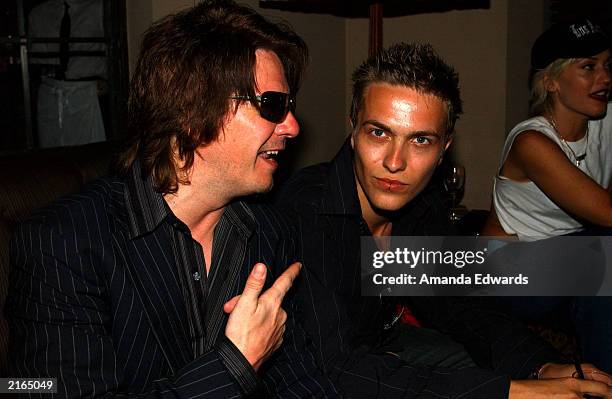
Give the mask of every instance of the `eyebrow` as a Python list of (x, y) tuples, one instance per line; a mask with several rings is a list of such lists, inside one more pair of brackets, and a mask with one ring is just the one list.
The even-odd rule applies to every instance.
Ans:
[[(406, 135), (410, 138), (421, 136), (432, 136), (440, 138), (444, 136), (442, 133), (432, 130), (420, 130), (416, 131), (412, 131)], [(395, 134), (396, 132), (389, 126), (379, 121), (375, 120), (367, 120), (362, 123), (362, 126), (371, 125), (381, 129)]]

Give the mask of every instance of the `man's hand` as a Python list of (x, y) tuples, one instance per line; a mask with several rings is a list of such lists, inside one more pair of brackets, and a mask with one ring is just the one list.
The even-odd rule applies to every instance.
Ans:
[(291, 287), (294, 280), (298, 275), (302, 265), (296, 262), (289, 266), (277, 279), (270, 288), (260, 295), (265, 282), (267, 267), (261, 263), (256, 264), (247, 280), (242, 294), (233, 298), (224, 305), (224, 311), (230, 314), (225, 330), (225, 334), (240, 351), (256, 371), (261, 365), (282, 343), (287, 314), (281, 307), (282, 302), (285, 295)]
[[(541, 369), (539, 379), (552, 379), (570, 377), (578, 378), (578, 373), (574, 365), (568, 364), (562, 364), (546, 363)], [(612, 376), (591, 364), (582, 363), (581, 367), (584, 374), (584, 379), (603, 382), (609, 386), (612, 386)]]
[(585, 380), (577, 379), (577, 373), (574, 365), (566, 365), (549, 363), (542, 367), (538, 380), (524, 380), (511, 382), (509, 399), (513, 399), (532, 398), (536, 399), (541, 398), (583, 398), (584, 393), (599, 398), (608, 398), (612, 399), (612, 376), (598, 369), (590, 364), (583, 364), (582, 367), (584, 372)]

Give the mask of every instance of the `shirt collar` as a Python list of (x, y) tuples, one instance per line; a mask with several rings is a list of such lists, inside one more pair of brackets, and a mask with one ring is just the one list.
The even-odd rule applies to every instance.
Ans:
[[(143, 176), (140, 163), (137, 159), (131, 167), (127, 175), (126, 181), (127, 187), (125, 194), (131, 239), (152, 232), (167, 218), (174, 220), (181, 226), (187, 228), (172, 212), (161, 194), (155, 190), (152, 176)], [(222, 218), (227, 218), (230, 223), (237, 227), (239, 234), (246, 239), (251, 236), (257, 225), (256, 219), (253, 213), (243, 201), (234, 201), (228, 205), (223, 213)]]

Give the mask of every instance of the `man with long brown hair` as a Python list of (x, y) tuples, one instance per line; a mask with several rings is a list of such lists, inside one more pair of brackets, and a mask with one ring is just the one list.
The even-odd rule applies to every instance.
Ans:
[(252, 10), (229, 1), (213, 0), (159, 21), (146, 32), (134, 76), (129, 106), (131, 141), (118, 161), (119, 176), (98, 181), (80, 194), (66, 198), (38, 212), (17, 229), (12, 244), (13, 279), (9, 305), (14, 373), (24, 377), (57, 377), (59, 397), (130, 395), (165, 397), (243, 397), (265, 391), (265, 396), (336, 397), (335, 388), (315, 369), (304, 332), (280, 305), (302, 266), (295, 261), (290, 228), (272, 208), (248, 203), (240, 198), (271, 189), (277, 154), (300, 131), (294, 113), (295, 95), (308, 58), (305, 43), (285, 25), (270, 23)]

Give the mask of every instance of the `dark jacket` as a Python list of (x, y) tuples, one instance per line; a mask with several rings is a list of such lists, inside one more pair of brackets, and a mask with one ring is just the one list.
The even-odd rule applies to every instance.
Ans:
[(319, 374), (306, 345), (304, 331), (296, 325), (291, 310), (286, 324), (285, 343), (260, 369), (261, 381), (244, 357), (224, 334), (227, 316), (222, 309), (224, 303), (242, 291), (252, 266), (257, 262), (264, 262), (269, 268), (266, 289), (295, 256), (289, 226), (278, 213), (268, 207), (240, 202), (233, 203), (227, 254), (231, 259), (222, 260), (202, 305), (206, 312), (206, 351), (196, 357), (188, 323), (189, 317), (172, 233), (180, 225), (159, 194), (155, 192), (150, 178), (143, 179), (135, 167), (125, 179), (114, 178), (97, 181), (82, 193), (64, 198), (35, 214), (16, 230), (11, 245), (11, 290), (8, 302), (8, 314), (10, 319), (12, 375), (24, 377), (57, 377), (59, 397), (129, 396), (186, 398), (195, 397), (231, 398), (254, 393), (264, 385), (268, 393), (264, 396), (335, 397), (333, 385)]
[[(303, 251), (302, 259), (305, 266), (296, 293), (303, 308), (304, 325), (317, 347), (317, 360), (350, 397), (405, 397), (424, 398), (435, 397), (506, 398), (511, 377), (526, 377), (532, 369), (548, 361), (559, 359), (553, 349), (530, 333), (526, 328), (490, 306), (487, 300), (456, 298), (407, 298), (419, 318), (429, 326), (450, 335), (465, 346), (482, 369), (444, 370), (430, 369), (408, 365), (383, 352), (391, 335), (381, 328), (390, 316), (379, 298), (360, 296), (360, 236), (369, 233), (362, 218), (356, 190), (351, 149), (347, 141), (332, 162), (308, 167), (297, 173), (281, 190), (277, 203), (298, 224)], [(440, 185), (433, 179), (425, 190), (396, 215), (393, 221), (393, 235), (442, 235), (451, 231)]]

